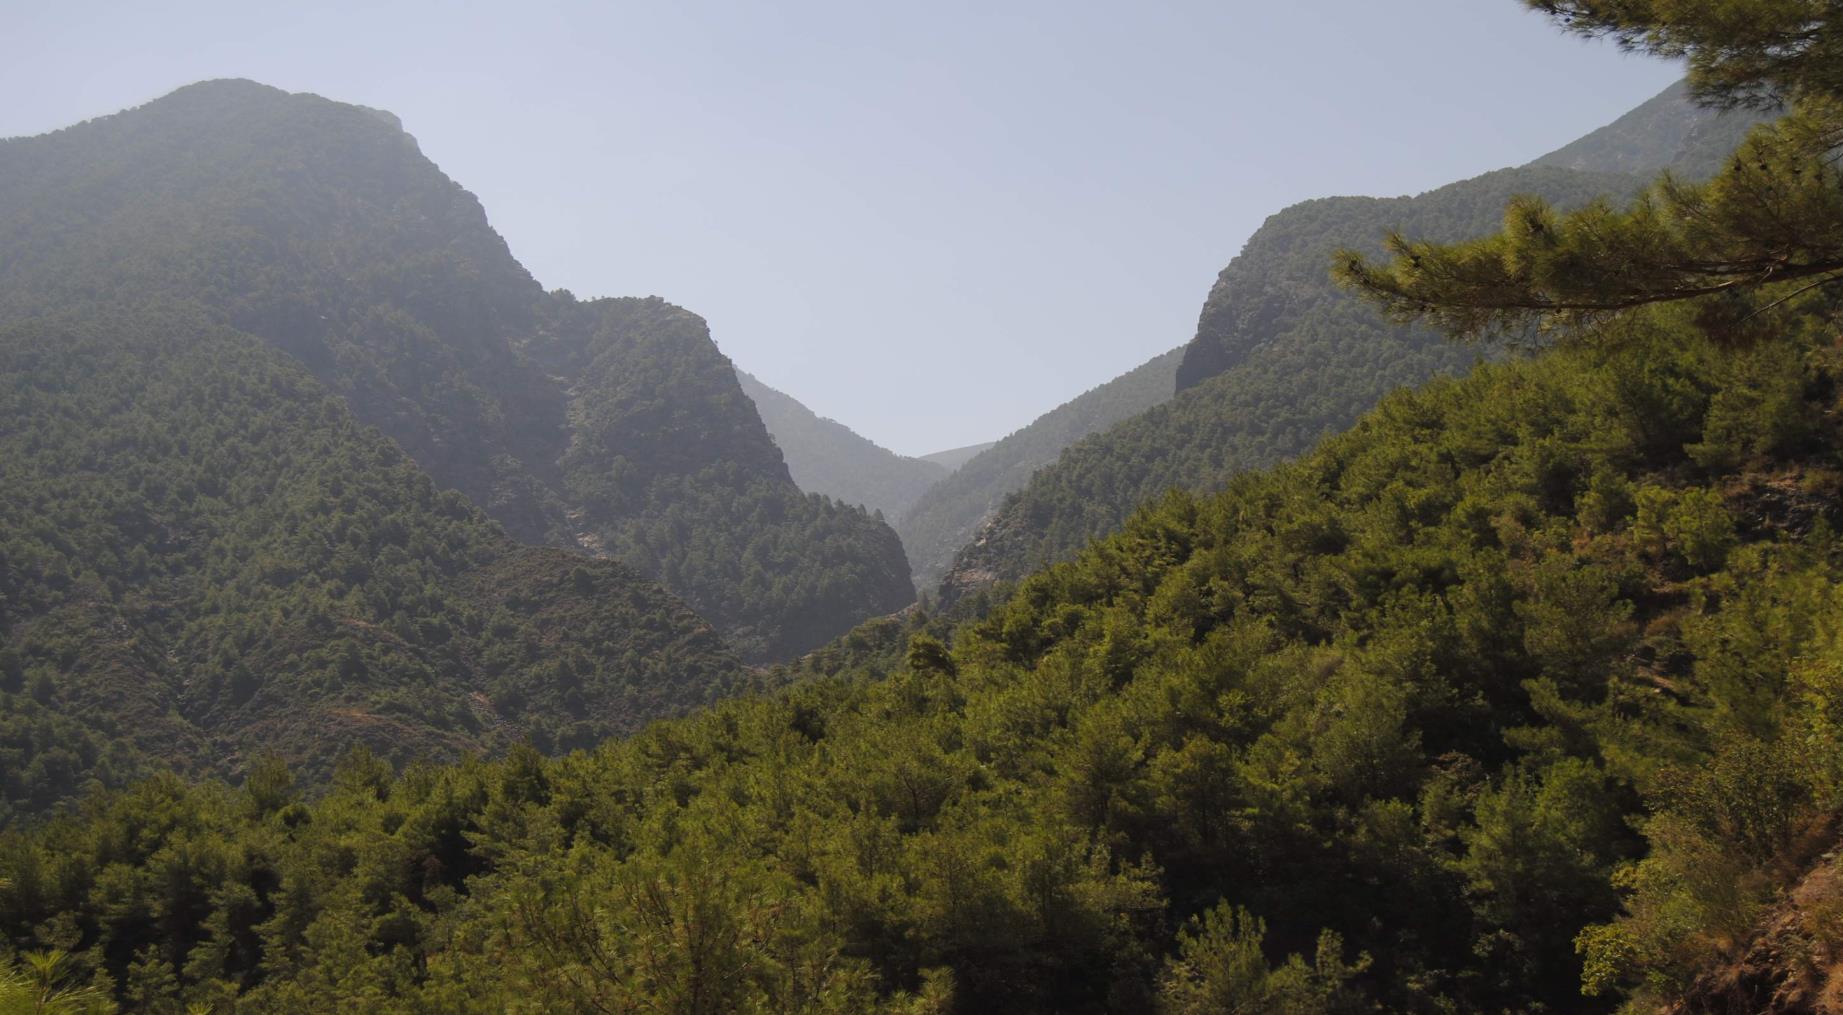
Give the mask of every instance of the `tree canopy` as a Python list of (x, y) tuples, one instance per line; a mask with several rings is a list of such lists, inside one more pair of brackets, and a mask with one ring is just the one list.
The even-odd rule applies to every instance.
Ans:
[(1843, 577), (1836, 306), (1819, 291), (1796, 300), (1790, 329), (1745, 350), (1713, 343), (1679, 309), (1654, 308), (1626, 343), (1565, 347), (1399, 393), (1292, 465), (1242, 474), (1217, 495), (1168, 497), (1067, 562), (1024, 580), (983, 619), (905, 632), (886, 623), (829, 650), (786, 689), (727, 702), (557, 760), (518, 750), (500, 761), (392, 771), (364, 753), (345, 758), (317, 793), (274, 765), (255, 766), (241, 788), (160, 777), (94, 797), (74, 816), (0, 836), (0, 956), (65, 951), (63, 985), (92, 985), (136, 1010), (554, 1010), (1007, 1012), (1194, 1011), (1600, 1011), (1681, 991), (1772, 905), (1780, 872), (1818, 865), (1843, 789), (1836, 590)]

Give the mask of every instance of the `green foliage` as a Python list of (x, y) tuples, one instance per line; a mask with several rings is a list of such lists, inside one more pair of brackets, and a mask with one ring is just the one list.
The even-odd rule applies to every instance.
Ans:
[(1414, 196), (1384, 199), (1341, 197), (1302, 202), (1267, 220), (1219, 276), (1202, 308), (1196, 335), (1188, 345), (1178, 375), (1178, 390), (1188, 390), (1247, 361), (1267, 346), (1287, 344), (1296, 330), (1310, 336), (1335, 328), (1335, 341), (1351, 343), (1336, 363), (1358, 356), (1373, 368), (1394, 359), (1374, 350), (1378, 343), (1393, 341), (1408, 350), (1442, 343), (1430, 330), (1398, 330), (1327, 279), (1327, 266), (1340, 247), (1374, 252), (1388, 231), (1452, 242), (1487, 233), (1501, 221), (1505, 203), (1516, 195), (1535, 194), (1561, 206), (1580, 206), (1608, 194), (1628, 194), (1637, 187), (1631, 176), (1533, 165), (1489, 173)]
[(1195, 340), (1185, 349), (1176, 398), (1072, 445), (1055, 463), (1037, 472), (957, 555), (944, 592), (953, 599), (990, 580), (1017, 580), (1037, 568), (1068, 558), (1090, 541), (1118, 529), (1138, 507), (1174, 488), (1197, 492), (1218, 489), (1239, 472), (1273, 465), (1306, 451), (1327, 434), (1343, 431), (1386, 393), (1444, 373), (1463, 371), (1480, 357), (1425, 328), (1393, 326), (1326, 278), (1326, 263), (1339, 245), (1368, 244), (1389, 224), (1413, 223), (1416, 229), (1456, 238), (1489, 229), (1509, 194), (1536, 190), (1568, 203), (1631, 186), (1627, 178), (1544, 168), (1500, 171), (1408, 199), (1339, 198), (1305, 202), (1270, 218), (1222, 273), (1205, 304)]
[(0, 1011), (25, 1015), (108, 1015), (118, 1010), (104, 991), (85, 986), (71, 986), (66, 983), (69, 956), (60, 949), (44, 952), (29, 952), (20, 957), (19, 965), (0, 963)]
[[(1812, 303), (1774, 348), (1723, 349), (1675, 315), (1656, 313), (1620, 343), (1563, 348), (1388, 397), (1354, 428), (1292, 465), (1238, 476), (1217, 496), (1169, 496), (1071, 561), (1029, 578), (978, 622), (882, 621), (771, 681), (785, 685), (568, 756), (413, 768), (398, 777), (363, 755), (341, 764), (323, 795), (293, 799), (280, 767), (265, 765), (246, 791), (157, 777), (96, 798), (78, 814), (0, 838), (0, 935), (15, 952), (65, 948), (74, 974), (132, 1005), (230, 1004), (252, 1011), (581, 1009), (820, 1011), (1390, 1010), (1600, 1011), (1679, 983), (1761, 911), (1777, 865), (1796, 861), (1806, 829), (1843, 802), (1843, 690), (1836, 589), (1843, 570), (1834, 485), (1838, 367), (1827, 306)], [(1783, 408), (1800, 439), (1717, 460), (1700, 454), (1734, 390), (1801, 392)]]
[(0, 634), (6, 644), (0, 697), (0, 816), (45, 811), (96, 783), (117, 784), (155, 764), (229, 775), (265, 751), (278, 751), (315, 783), (348, 745), (363, 742), (391, 760), (452, 757), (533, 737), (547, 748), (578, 747), (703, 702), (741, 678), (736, 662), (708, 626), (657, 586), (614, 564), (518, 546), (456, 493), (443, 491), (295, 365), (257, 339), (151, 306), (67, 325), (20, 325), (0, 330), (0, 414), (19, 423), (0, 435)]
[(474, 198), (440, 173), (388, 114), (235, 80), (193, 85), (144, 107), (40, 137), (0, 141), (0, 322), (92, 319), (157, 302), (185, 306), (198, 320), (257, 337), (294, 358), (362, 422), (379, 428), (442, 486), (460, 492), (522, 541), (613, 555), (660, 581), (703, 613), (751, 660), (788, 659), (914, 599), (904, 556), (890, 527), (857, 509), (801, 493), (701, 319), (655, 299), (579, 302), (566, 293), (545, 293), (511, 255)]
[[(241, 788), (160, 774), (93, 795), (75, 812), (0, 835), (0, 989), (42, 998), (79, 984), (139, 1010), (651, 1010), (693, 1012), (1598, 1011), (1666, 1003), (1753, 926), (1786, 870), (1806, 870), (1843, 809), (1843, 566), (1837, 306), (1806, 292), (1772, 316), (1752, 343), (1719, 342), (1687, 307), (1648, 308), (1599, 336), (1399, 393), (1292, 465), (1232, 475), (1218, 493), (1165, 495), (1072, 559), (1028, 577), (976, 622), (884, 618), (763, 682), (783, 685), (557, 759), (532, 751), (395, 772), (370, 750), (346, 755), (319, 796), (297, 793), (286, 733), (390, 687), (401, 716), (455, 701), (484, 674), (512, 676), (495, 708), (580, 711), (613, 682), (607, 663), (662, 600), (613, 566), (514, 548), (457, 494), (444, 494), (295, 368), (246, 335), (137, 310), (109, 330), (11, 331), (0, 347), (9, 454), (29, 481), (0, 491), (0, 609), (8, 639), (0, 670), (28, 747), (113, 699), (144, 742), (206, 737), (254, 758)], [(705, 504), (761, 478), (738, 456), (724, 468), (619, 454), (616, 432), (702, 424), (652, 393), (678, 368), (725, 399), (708, 363), (643, 353), (696, 326), (664, 303), (635, 301), (561, 306), (521, 352), (581, 379), (564, 482), (597, 491), (582, 534), (643, 553), (658, 545), (627, 511), (665, 489)], [(1329, 299), (1289, 333), (1331, 338), (1352, 304)], [(599, 603), (624, 597), (635, 613), (603, 628)]]
[(1843, 250), (1833, 240), (1843, 220), (1843, 184), (1824, 147), (1810, 143), (1813, 133), (1828, 138), (1842, 118), (1802, 108), (1776, 123), (1757, 128), (1720, 173), (1707, 183), (1686, 183), (1667, 176), (1625, 208), (1604, 200), (1564, 215), (1538, 197), (1518, 196), (1504, 213), (1501, 233), (1459, 244), (1392, 231), (1387, 242), (1388, 263), (1378, 265), (1356, 250), (1340, 252), (1336, 268), (1340, 282), (1372, 298), (1396, 321), (1426, 320), (1446, 331), (1467, 337), (1515, 330), (1532, 322), (1549, 328), (1577, 327), (1653, 303), (1693, 300), (1702, 311), (1704, 329), (1738, 342), (1759, 335), (1769, 322), (1760, 320), (1768, 308), (1746, 301), (1747, 290), (1784, 283), (1826, 284), (1843, 266)]
[[(1667, 174), (1625, 209), (1604, 200), (1564, 215), (1539, 198), (1524, 195), (1509, 205), (1500, 234), (1463, 243), (1393, 231), (1387, 241), (1389, 260), (1379, 265), (1355, 249), (1339, 253), (1336, 272), (1341, 282), (1373, 299), (1397, 321), (1427, 320), (1456, 335), (1475, 336), (1533, 325), (1568, 328), (1617, 317), (1639, 306), (1692, 300), (1702, 329), (1731, 341), (1747, 341), (1774, 330), (1769, 312), (1805, 289), (1833, 284), (1843, 270), (1843, 252), (1834, 239), (1843, 227), (1843, 188), (1832, 154), (1843, 132), (1843, 30), (1836, 5), (1817, 0), (1524, 0), (1572, 32), (1614, 38), (1629, 48), (1687, 60), (1695, 96), (1713, 104), (1789, 110), (1781, 120), (1756, 127), (1707, 183), (1691, 183)], [(1748, 298), (1764, 287), (1772, 304)]]
[(1177, 955), (1169, 962), (1160, 987), (1159, 1010), (1170, 1015), (1315, 1015), (1366, 1010), (1367, 1006), (1349, 981), (1366, 971), (1370, 964), (1367, 955), (1350, 964), (1343, 960), (1341, 938), (1328, 930), (1320, 937), (1314, 964), (1309, 966), (1297, 955), (1291, 955), (1279, 969), (1269, 968), (1262, 947), (1266, 933), (1264, 922), (1244, 911), (1225, 904), (1196, 917), (1177, 938)]
[(1843, 96), (1843, 30), (1836, 7), (1825, 0), (1524, 0), (1528, 7), (1548, 14), (1565, 30), (1593, 37), (1612, 37), (1625, 47), (1671, 58), (1687, 58), (1693, 90), (1701, 100), (1728, 105), (1773, 105), (1788, 99)]

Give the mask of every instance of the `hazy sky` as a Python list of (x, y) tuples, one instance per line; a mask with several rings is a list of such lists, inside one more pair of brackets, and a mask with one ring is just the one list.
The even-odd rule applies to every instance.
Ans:
[(483, 201), (493, 223), (540, 282), (585, 296), (657, 294), (705, 315), (722, 350), (762, 379), (899, 452), (921, 453), (1000, 437), (1076, 394), (1189, 339), (1210, 281), (1266, 216), (1297, 200), (1333, 194), (1407, 194), (1536, 157), (1610, 120), (1668, 85), (1676, 68), (1563, 36), (1513, 0), (1327, 0), (1175, 2), (771, 2), (547, 3), (0, 0), (0, 136), (33, 134), (146, 101), (196, 79), (237, 76), (395, 111), (431, 158)]

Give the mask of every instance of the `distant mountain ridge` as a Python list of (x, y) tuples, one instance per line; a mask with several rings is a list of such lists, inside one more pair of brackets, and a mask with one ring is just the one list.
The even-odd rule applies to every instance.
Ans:
[[(947, 602), (1067, 558), (1083, 545), (1118, 528), (1136, 509), (1170, 489), (1213, 491), (1238, 472), (1272, 465), (1302, 452), (1327, 433), (1341, 431), (1390, 390), (1468, 368), (1479, 354), (1425, 328), (1390, 326), (1371, 308), (1338, 289), (1329, 276), (1331, 256), (1339, 247), (1376, 250), (1386, 229), (1396, 227), (1418, 237), (1452, 240), (1489, 232), (1500, 224), (1505, 203), (1514, 194), (1537, 194), (1563, 205), (1636, 192), (1654, 169), (1671, 168), (1690, 176), (1710, 173), (1754, 120), (1746, 114), (1716, 114), (1692, 104), (1677, 85), (1606, 127), (1525, 167), (1502, 170), (1407, 198), (1338, 197), (1302, 202), (1269, 218), (1219, 276), (1203, 305), (1195, 338), (1184, 348), (1173, 399), (1073, 446), (1005, 502), (956, 556), (939, 592)], [(1640, 167), (1646, 175), (1592, 169), (1620, 165)]]
[(1004, 501), (1004, 497), (1027, 483), (1036, 470), (1055, 461), (1064, 449), (1085, 437), (1169, 399), (1174, 391), (1174, 374), (1182, 351), (1175, 349), (1074, 398), (999, 441), (987, 445), (958, 465), (952, 474), (929, 488), (897, 525), (920, 587), (931, 588), (951, 565), (954, 553), (974, 536), (982, 522)]
[(997, 441), (992, 441), (939, 451), (919, 456), (920, 460), (938, 464), (949, 470), (957, 469), (967, 461), (993, 446)]
[(478, 202), (428, 161), (391, 116), (241, 80), (192, 85), (146, 106), (40, 137), (0, 142), (0, 320), (20, 320), (125, 296), (196, 303), (225, 325), (262, 337), (295, 358), (441, 482), (465, 494), (522, 540), (615, 554), (657, 577), (709, 618), (752, 660), (788, 658), (913, 599), (906, 561), (892, 529), (865, 514), (802, 493), (700, 318), (658, 301), (581, 301), (543, 291), (490, 227)]
[(1649, 176), (1668, 169), (1693, 178), (1711, 177), (1751, 128), (1770, 117), (1755, 110), (1720, 110), (1699, 106), (1692, 100), (1686, 82), (1679, 82), (1607, 125), (1528, 164), (1532, 166), (1548, 166), (1594, 172), (1613, 172)]
[(795, 398), (773, 388), (739, 368), (736, 373), (746, 395), (752, 400), (783, 455), (794, 482), (804, 491), (821, 494), (883, 514), (888, 520), (900, 517), (928, 487), (947, 475), (950, 468), (935, 462), (898, 455), (855, 433), (842, 423), (819, 416)]

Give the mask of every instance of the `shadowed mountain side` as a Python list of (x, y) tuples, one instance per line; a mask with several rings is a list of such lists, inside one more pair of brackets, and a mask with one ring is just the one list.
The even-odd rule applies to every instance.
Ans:
[(888, 520), (900, 517), (928, 487), (948, 474), (949, 468), (939, 463), (900, 456), (855, 433), (843, 424), (817, 415), (800, 402), (740, 370), (737, 376), (783, 455), (795, 483), (804, 491), (821, 494), (883, 514)]
[[(889, 527), (862, 512), (802, 495), (701, 320), (661, 303), (650, 313), (615, 313), (543, 290), (511, 255), (475, 198), (441, 173), (388, 114), (243, 81), (192, 85), (148, 105), (43, 136), (0, 142), (0, 320), (22, 320), (95, 299), (184, 301), (201, 308), (210, 320), (263, 338), (292, 356), (445, 486), (459, 490), (523, 540), (594, 551), (594, 535), (707, 613), (750, 659), (788, 658), (912, 599), (905, 560)], [(613, 414), (621, 427), (593, 429)], [(620, 378), (647, 378), (644, 392)]]
[(41, 811), (98, 782), (164, 766), (197, 773), (235, 774), (262, 752), (278, 752), (315, 781), (355, 744), (397, 763), (503, 749), (524, 740), (551, 751), (585, 746), (735, 690), (743, 676), (738, 661), (709, 624), (652, 581), (619, 564), (516, 543), (458, 492), (443, 490), (291, 359), (262, 340), (208, 322), (192, 308), (132, 304), (83, 308), (62, 318), (0, 327), (0, 468), (0, 753), (10, 774), (0, 778), (0, 814)]

